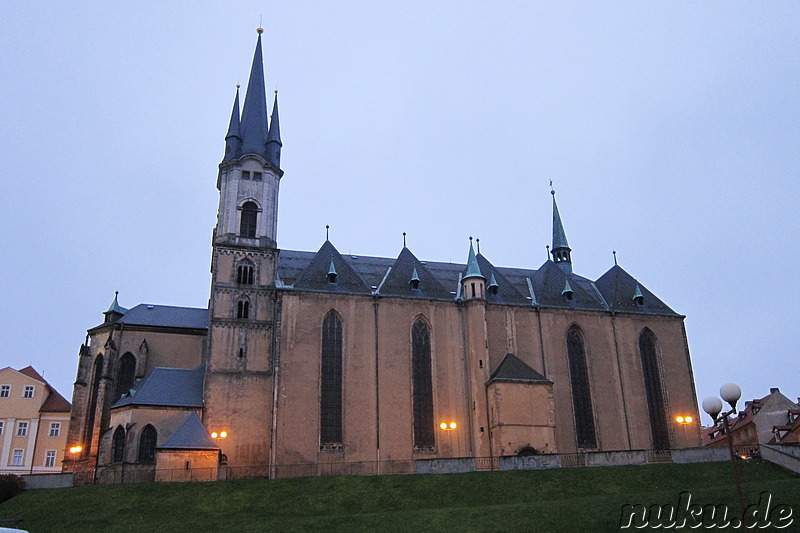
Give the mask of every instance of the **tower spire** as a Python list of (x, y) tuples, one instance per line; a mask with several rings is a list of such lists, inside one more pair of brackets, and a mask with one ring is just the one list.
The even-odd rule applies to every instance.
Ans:
[(278, 107), (278, 90), (275, 88), (274, 95), (274, 100), (268, 133), (266, 147), (267, 153), (267, 157), (276, 167), (280, 168), (280, 155), (282, 144), (280, 136), (280, 131)]
[(259, 28), (257, 42), (247, 87), (241, 118), (242, 154), (256, 154), (266, 158), (267, 127), (267, 109), (263, 66), (261, 36), (263, 29)]
[(225, 154), (222, 161), (226, 161), (237, 158), (241, 149), (242, 140), (240, 119), (239, 90), (240, 86), (237, 82), (235, 99), (231, 115), (228, 131), (225, 138), (226, 142)]
[(572, 274), (571, 250), (568, 244), (566, 236), (557, 205), (555, 197), (555, 190), (551, 188), (551, 194), (553, 198), (553, 227), (552, 248), (551, 252), (554, 262), (567, 274)]

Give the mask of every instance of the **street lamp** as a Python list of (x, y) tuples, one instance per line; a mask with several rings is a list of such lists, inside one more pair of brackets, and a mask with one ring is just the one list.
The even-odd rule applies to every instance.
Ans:
[(723, 412), (723, 405), (719, 398), (715, 397), (708, 397), (702, 401), (703, 410), (710, 415), (716, 426), (721, 420), (724, 428), (732, 466), (739, 507), (739, 514), (740, 518), (744, 518), (744, 502), (738, 466), (732, 443), (732, 436), (730, 432), (729, 416), (736, 413), (736, 403), (741, 397), (741, 390), (739, 386), (734, 383), (724, 383), (720, 389), (720, 395), (731, 407), (730, 411)]
[(687, 426), (693, 423), (693, 416), (684, 416), (680, 415), (675, 417), (675, 421), (679, 424), (683, 426), (684, 438), (685, 441), (688, 441), (687, 430)]
[(69, 448), (69, 453), (72, 454), (72, 469), (74, 473), (75, 469), (75, 468), (78, 455), (79, 454), (81, 453), (83, 449), (81, 445), (76, 445)]
[(441, 430), (450, 431), (457, 429), (457, 423), (455, 422), (451, 422), (449, 423), (445, 422), (441, 422), (439, 426)]

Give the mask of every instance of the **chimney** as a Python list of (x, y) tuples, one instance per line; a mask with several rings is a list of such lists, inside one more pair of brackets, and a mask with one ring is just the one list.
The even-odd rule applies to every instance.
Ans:
[(770, 388), (770, 394), (780, 393), (778, 392), (780, 392), (779, 388), (775, 387), (774, 388)]

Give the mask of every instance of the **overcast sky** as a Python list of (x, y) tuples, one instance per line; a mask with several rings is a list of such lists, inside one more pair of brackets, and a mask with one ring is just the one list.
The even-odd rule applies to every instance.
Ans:
[(800, 2), (402, 2), (391, 8), (376, 2), (252, 2), (180, 3), (37, 2), (6, 0), (0, 3), (0, 144), (3, 304), (0, 308), (0, 366), (34, 366), (69, 399), (85, 330), (99, 324), (117, 289), (124, 307), (145, 303), (204, 307), (209, 297), (210, 240), (218, 199), (215, 183), (237, 81), (246, 85), (260, 14), (263, 18), (266, 87), (279, 89), (283, 146), (277, 242), (282, 249), (318, 250), (330, 223), (332, 243), (343, 253), (396, 257), (406, 230), (409, 248), (422, 260), (465, 262), (470, 234), (481, 239), (482, 253), (497, 266), (539, 268), (552, 234), (549, 180), (553, 179), (577, 274), (596, 279), (612, 266), (616, 249), (620, 265), (685, 318), (699, 399), (715, 393), (724, 381), (739, 382), (748, 400), (778, 387), (791, 399), (800, 395), (797, 366), (800, 335), (796, 276), (800, 266), (798, 208), (800, 157)]

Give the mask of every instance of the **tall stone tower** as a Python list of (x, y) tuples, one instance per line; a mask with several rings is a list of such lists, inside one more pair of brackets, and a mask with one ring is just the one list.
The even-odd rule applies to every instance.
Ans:
[(217, 223), (213, 235), (212, 270), (205, 391), (204, 425), (211, 432), (227, 432), (227, 437), (218, 443), (233, 465), (267, 465), (269, 460), (272, 394), (272, 346), (276, 299), (275, 295), (276, 229), (279, 182), (283, 172), (279, 169), (281, 145), (276, 91), (271, 118), (268, 124), (261, 40), (263, 31), (260, 27), (243, 108), (240, 117), (238, 86), (226, 140), (225, 154), (219, 168), (217, 184), (220, 194)]

